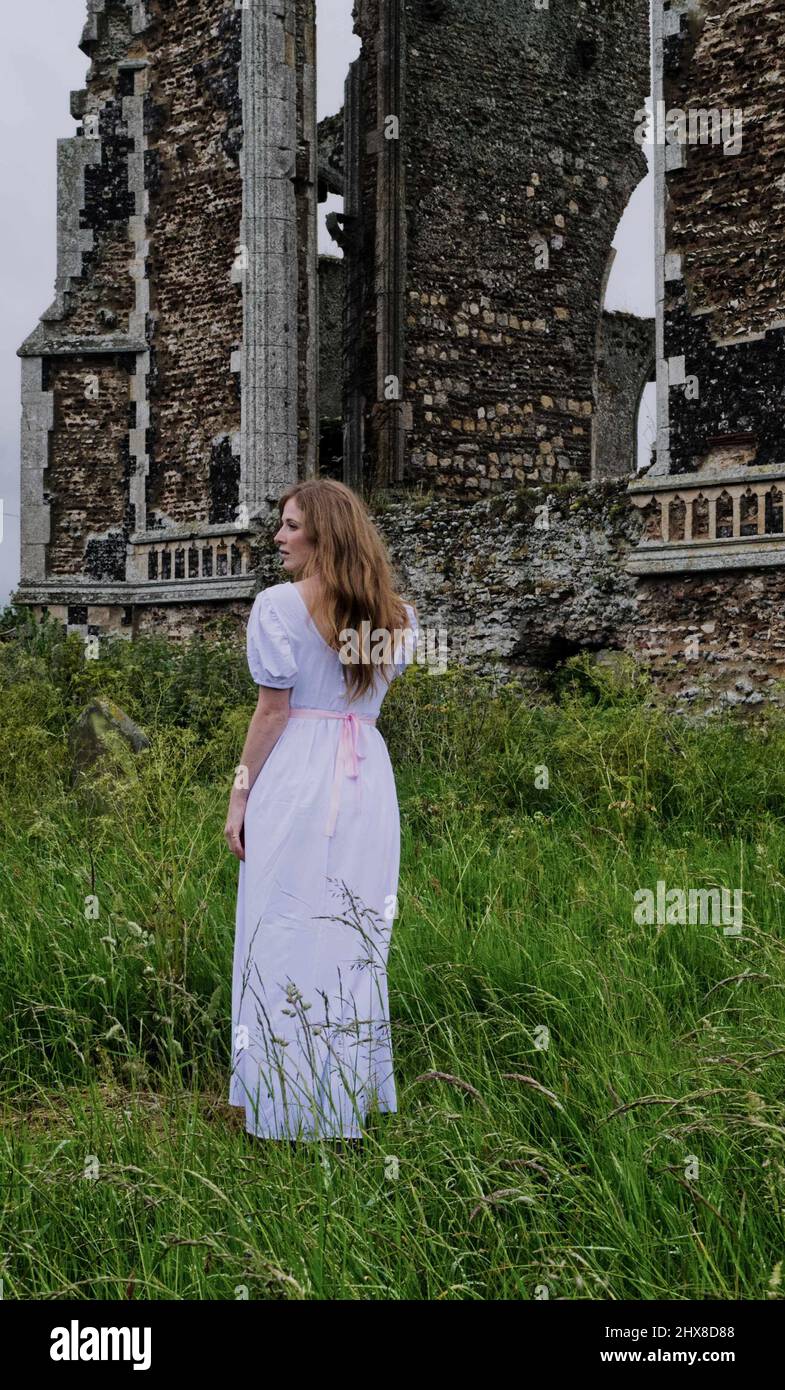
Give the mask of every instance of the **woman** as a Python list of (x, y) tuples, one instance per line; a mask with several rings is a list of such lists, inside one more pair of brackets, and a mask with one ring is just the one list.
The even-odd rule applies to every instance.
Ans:
[(314, 478), (291, 486), (280, 499), (281, 527), (274, 538), (290, 581), (263, 590), (254, 601), (247, 628), (248, 667), (260, 689), (230, 801), (224, 836), (240, 861), (232, 990), (233, 1060), (229, 1102), (245, 1109), (246, 1131), (260, 1137), (293, 1140), (343, 1136), (358, 1139), (371, 1105), (386, 1113), (397, 1109), (391, 1049), (386, 969), (399, 877), (400, 827), (396, 788), (388, 750), (374, 723), (391, 681), (413, 659), (418, 629), (415, 610), (395, 594), (387, 550), (358, 496), (338, 481)]

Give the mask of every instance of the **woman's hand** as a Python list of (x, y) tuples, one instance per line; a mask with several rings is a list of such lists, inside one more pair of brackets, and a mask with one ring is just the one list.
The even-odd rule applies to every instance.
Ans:
[(231, 852), (240, 860), (245, 860), (244, 825), (248, 792), (244, 790), (234, 789), (231, 794), (224, 833), (227, 844)]

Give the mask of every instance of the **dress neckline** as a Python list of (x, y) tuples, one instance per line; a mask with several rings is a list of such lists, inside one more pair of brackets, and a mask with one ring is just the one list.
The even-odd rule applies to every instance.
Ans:
[(300, 601), (314, 632), (324, 647), (334, 656), (338, 657), (338, 653), (326, 641), (317, 627), (309, 608), (301, 592), (293, 581), (290, 582), (293, 589)]
[(298, 598), (306, 615), (310, 625), (319, 640), (328, 652), (340, 659), (338, 652), (327, 643), (317, 627), (310, 610), (302, 594), (296, 585), (294, 581), (289, 581), (291, 586)]

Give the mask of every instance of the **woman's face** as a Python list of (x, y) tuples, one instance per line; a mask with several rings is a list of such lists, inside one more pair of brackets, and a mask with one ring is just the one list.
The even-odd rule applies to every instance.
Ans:
[(316, 547), (308, 538), (304, 518), (295, 498), (291, 498), (286, 502), (282, 515), (282, 524), (274, 539), (275, 543), (278, 547), (284, 569), (287, 573), (295, 575), (303, 569), (308, 559), (315, 553)]

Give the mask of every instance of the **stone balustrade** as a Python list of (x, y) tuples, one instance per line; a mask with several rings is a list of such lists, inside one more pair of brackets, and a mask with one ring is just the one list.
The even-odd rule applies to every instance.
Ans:
[(203, 524), (195, 527), (142, 532), (131, 535), (127, 579), (138, 584), (170, 587), (181, 583), (186, 586), (223, 581), (227, 583), (253, 580), (253, 560), (251, 552), (254, 536), (248, 528)]
[(247, 576), (250, 572), (250, 552), (248, 543), (235, 537), (211, 538), (202, 537), (189, 540), (173, 540), (158, 542), (148, 542), (134, 547), (136, 562), (144, 572), (139, 577), (149, 581), (170, 582), (177, 579), (188, 580)]
[(258, 587), (257, 563), (253, 548), (258, 542), (258, 533), (248, 528), (215, 523), (202, 523), (197, 525), (135, 533), (129, 539), (125, 577), (98, 579), (81, 575), (45, 578), (29, 589), (29, 601), (45, 606), (53, 612), (84, 611), (87, 617), (78, 621), (93, 621), (89, 614), (101, 613), (98, 621), (113, 624), (117, 612), (130, 612), (134, 606), (151, 603), (158, 605), (188, 605), (199, 602), (237, 601), (247, 603), (253, 599)]
[(664, 572), (718, 568), (737, 568), (752, 564), (785, 564), (785, 535), (783, 531), (783, 497), (785, 493), (785, 474), (781, 467), (742, 474), (702, 476), (695, 474), (663, 475), (630, 483), (631, 502), (642, 512), (643, 532), (638, 546), (626, 566), (631, 573)]

